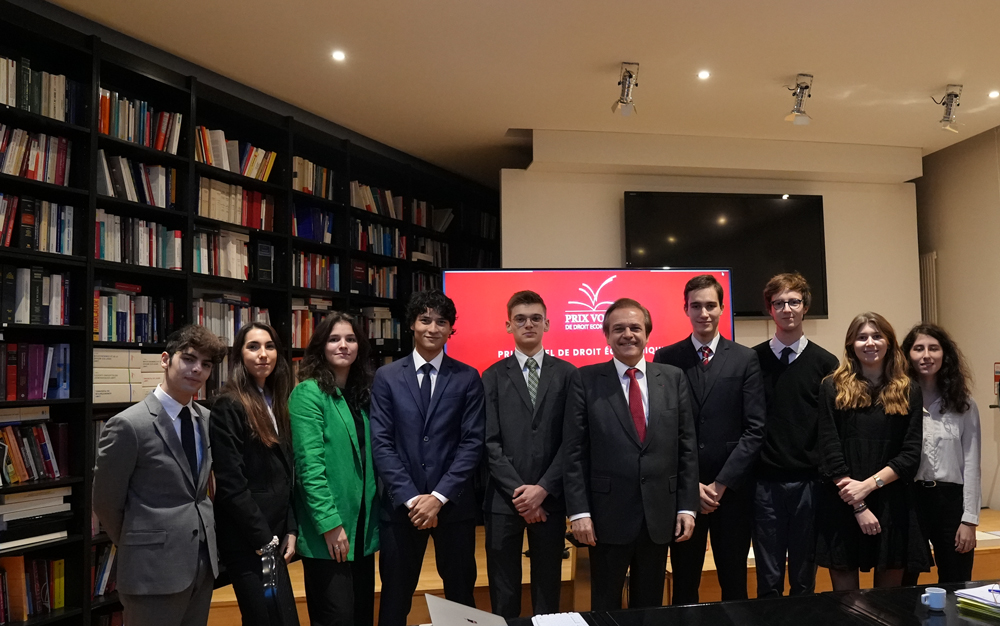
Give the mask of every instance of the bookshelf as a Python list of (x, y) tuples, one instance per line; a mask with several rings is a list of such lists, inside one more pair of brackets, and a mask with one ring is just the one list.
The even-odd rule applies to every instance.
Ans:
[[(71, 219), (57, 219), (57, 228), (72, 226), (69, 251), (45, 252), (24, 246), (16, 220), (9, 245), (0, 240), (0, 265), (68, 277), (63, 303), (66, 323), (0, 323), (0, 343), (70, 344), (68, 398), (0, 400), (0, 409), (49, 407), (49, 423), (66, 425), (70, 442), (69, 461), (60, 478), (0, 485), (0, 495), (18, 495), (50, 488), (71, 488), (69, 512), (49, 521), (67, 532), (66, 537), (0, 551), (0, 557), (65, 561), (65, 607), (30, 617), (25, 624), (100, 624), (121, 608), (115, 592), (92, 597), (91, 568), (110, 543), (105, 532), (92, 536), (90, 485), (100, 424), (133, 402), (93, 403), (93, 350), (115, 348), (158, 354), (169, 330), (195, 320), (197, 302), (265, 310), (292, 360), (304, 352), (292, 346), (294, 320), (313, 316), (305, 311), (316, 306), (365, 314), (381, 337), (372, 340), (377, 365), (410, 351), (413, 342), (402, 322), (406, 298), (415, 287), (440, 285), (441, 267), (499, 267), (499, 194), (326, 122), (285, 105), (280, 112), (245, 89), (234, 91), (171, 65), (165, 66), (47, 17), (0, 0), (0, 58), (30, 60), (31, 70), (64, 77), (75, 85), (72, 120), (0, 103), (0, 124), (36, 136), (57, 137), (52, 154), (58, 160), (60, 145), (73, 166), (63, 183), (0, 172), (0, 194), (73, 209)], [(107, 302), (132, 301), (158, 307), (156, 332), (94, 333), (95, 323), (107, 323), (109, 314), (93, 304), (95, 292)], [(199, 127), (224, 133), (233, 162), (228, 169), (205, 158)], [(275, 157), (255, 173), (242, 165), (249, 145)], [(353, 197), (352, 186), (381, 190), (380, 206), (366, 206)], [(433, 210), (451, 210), (446, 229), (435, 228)], [(392, 276), (392, 289), (369, 289), (369, 272), (373, 281)], [(205, 243), (224, 248), (210, 257), (196, 246)], [(132, 192), (114, 186), (132, 174)], [(112, 159), (123, 178), (110, 181)], [(379, 233), (386, 250), (366, 239)], [(157, 235), (177, 240), (156, 247)], [(163, 145), (156, 146), (162, 118)]]

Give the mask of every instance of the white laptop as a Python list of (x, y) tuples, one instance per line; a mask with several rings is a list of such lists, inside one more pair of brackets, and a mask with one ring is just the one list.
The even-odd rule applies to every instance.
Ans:
[(424, 594), (433, 626), (506, 626), (506, 620), (502, 617), (438, 597), (428, 594)]

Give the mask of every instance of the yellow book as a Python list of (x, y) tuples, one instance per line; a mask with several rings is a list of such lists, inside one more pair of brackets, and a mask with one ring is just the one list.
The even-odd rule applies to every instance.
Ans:
[(50, 595), (51, 609), (54, 610), (65, 607), (65, 563), (64, 559), (50, 560)]
[[(271, 151), (269, 154), (264, 174), (261, 180), (267, 181), (272, 168), (276, 159), (276, 152)], [(315, 194), (315, 190), (313, 193)]]

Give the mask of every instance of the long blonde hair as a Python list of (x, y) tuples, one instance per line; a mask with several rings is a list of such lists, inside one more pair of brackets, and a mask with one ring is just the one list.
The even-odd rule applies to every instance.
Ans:
[(901, 351), (893, 328), (883, 316), (874, 312), (866, 312), (856, 316), (850, 324), (846, 335), (844, 349), (845, 359), (831, 375), (836, 391), (835, 405), (837, 409), (856, 409), (870, 406), (873, 402), (869, 392), (870, 387), (863, 375), (862, 368), (854, 349), (855, 338), (866, 325), (870, 324), (885, 337), (888, 345), (883, 365), (883, 380), (876, 402), (884, 407), (886, 414), (906, 415), (909, 411), (909, 401), (910, 379), (907, 373), (907, 362)]

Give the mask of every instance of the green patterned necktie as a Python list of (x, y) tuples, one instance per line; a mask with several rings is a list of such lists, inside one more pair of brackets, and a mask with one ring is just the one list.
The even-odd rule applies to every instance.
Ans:
[(539, 381), (538, 368), (538, 364), (533, 357), (528, 357), (526, 361), (526, 365), (528, 369), (527, 385), (532, 406), (536, 405), (535, 404)]

